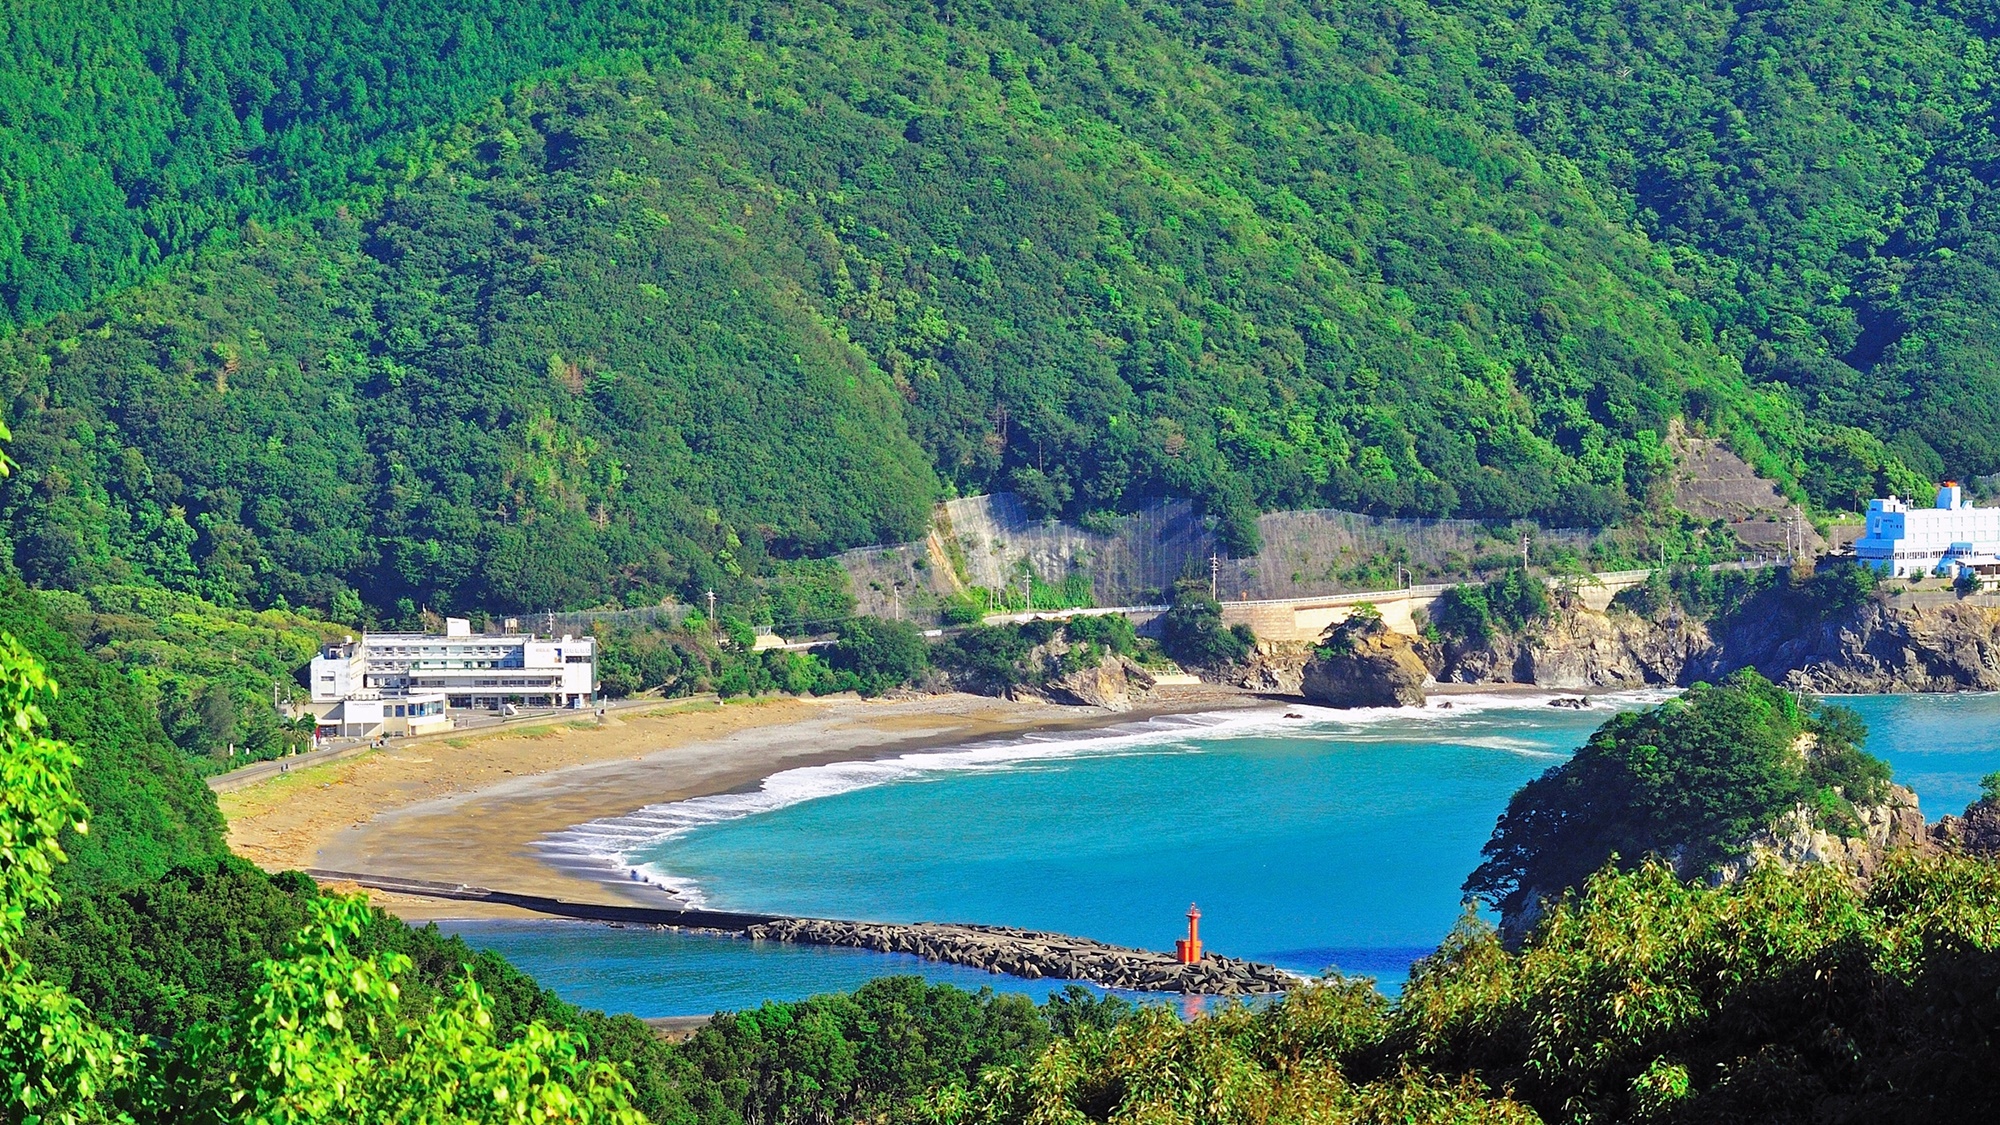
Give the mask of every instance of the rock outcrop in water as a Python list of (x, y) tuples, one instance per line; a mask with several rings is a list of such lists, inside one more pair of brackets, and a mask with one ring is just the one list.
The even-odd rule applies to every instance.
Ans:
[(880, 952), (901, 953), (1032, 979), (1075, 979), (1126, 990), (1172, 992), (1226, 997), (1280, 992), (1297, 985), (1298, 977), (1270, 965), (1211, 955), (1194, 964), (1183, 965), (1167, 954), (1117, 946), (1062, 934), (989, 926), (932, 923), (892, 924), (810, 919), (785, 919), (747, 928), (744, 933), (753, 939), (860, 948)]
[(1306, 698), (1329, 706), (1346, 708), (1371, 707), (1423, 706), (1426, 687), (1433, 683), (1430, 644), (1390, 630), (1378, 617), (1356, 616), (1331, 629), (1303, 669), (1301, 688)]
[(1961, 816), (1946, 815), (1930, 829), (1931, 841), (1940, 848), (1990, 859), (2000, 859), (2000, 803), (1990, 797), (1971, 804)]

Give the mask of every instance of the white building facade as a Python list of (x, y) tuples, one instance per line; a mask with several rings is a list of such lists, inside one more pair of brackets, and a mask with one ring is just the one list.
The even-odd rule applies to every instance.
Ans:
[(1933, 507), (1913, 507), (1893, 496), (1871, 501), (1862, 537), (1854, 545), (1856, 560), (1864, 565), (1886, 570), (1894, 577), (1941, 575), (1951, 577), (1968, 570), (1988, 577), (2000, 570), (2000, 507), (1977, 508), (1965, 502), (1959, 485), (1949, 481), (1939, 488)]
[[(465, 619), (450, 618), (445, 633), (366, 633), (362, 638), (326, 645), (310, 666), (312, 702), (323, 726), (339, 725), (341, 735), (369, 737), (379, 734), (424, 733), (429, 729), (449, 729), (446, 707), (499, 709), (506, 705), (583, 708), (596, 699), (594, 638), (585, 637), (542, 638), (527, 634), (475, 635)], [(378, 730), (347, 730), (367, 726), (371, 717), (379, 726)]]

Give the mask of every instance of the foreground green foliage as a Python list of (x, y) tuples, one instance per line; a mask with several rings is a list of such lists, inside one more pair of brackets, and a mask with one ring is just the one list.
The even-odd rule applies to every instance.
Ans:
[(1661, 856), (1693, 877), (1741, 854), (1752, 837), (1795, 808), (1808, 808), (1821, 827), (1845, 832), (1854, 826), (1853, 804), (1878, 801), (1888, 778), (1888, 765), (1858, 749), (1867, 731), (1853, 711), (1822, 703), (1807, 704), (1749, 670), (1720, 685), (1697, 684), (1681, 697), (1650, 711), (1621, 713), (1607, 721), (1575, 755), (1517, 791), (1483, 851), (1486, 859), (1464, 886), (1514, 919), (1532, 914), (1541, 899), (1555, 899), (1610, 861), (1630, 867)]
[(1715, 890), (1689, 885), (1658, 863), (1630, 873), (1601, 872), (1545, 918), (1519, 953), (1510, 953), (1484, 928), (1468, 927), (1419, 967), (1399, 1002), (1379, 1059), (1470, 1075), (1511, 1091), (1550, 1121), (1861, 1122), (1973, 1119), (2000, 1110), (1990, 1070), (1995, 1030), (2000, 1022), (2000, 866), (1973, 859), (1903, 858), (1891, 862), (1864, 894), (1831, 868), (1760, 869), (1741, 883)]
[(533, 1021), (501, 1040), (482, 990), (468, 975), (455, 984), (449, 1001), (422, 1013), (404, 1013), (398, 980), (414, 967), (405, 954), (362, 955), (352, 947), (376, 921), (361, 899), (311, 898), (306, 920), (280, 958), (262, 961), (225, 1022), (195, 1023), (165, 1046), (99, 1024), (73, 994), (42, 979), (23, 947), (31, 913), (57, 908), (56, 869), (65, 859), (62, 836), (87, 832), (87, 807), (71, 776), (84, 760), (64, 743), (46, 736), (42, 704), (60, 697), (60, 689), (12, 636), (0, 631), (0, 884), (0, 1061), (8, 1078), (0, 1094), (0, 1116), (10, 1121), (267, 1122), (539, 1121), (636, 1123), (645, 1119), (629, 1106), (632, 1088), (616, 1066), (587, 1060), (584, 1037)]

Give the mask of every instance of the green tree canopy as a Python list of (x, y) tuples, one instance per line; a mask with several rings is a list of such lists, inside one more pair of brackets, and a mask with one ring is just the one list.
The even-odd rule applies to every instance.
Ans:
[(1751, 837), (1781, 814), (1804, 805), (1835, 831), (1851, 826), (1851, 803), (1877, 800), (1889, 774), (1886, 764), (1858, 749), (1866, 728), (1850, 710), (1821, 703), (1805, 704), (1752, 671), (1742, 671), (1720, 685), (1697, 684), (1683, 696), (1651, 710), (1622, 713), (1608, 720), (1574, 756), (1526, 785), (1512, 797), (1465, 888), (1513, 917), (1533, 909), (1538, 899), (1555, 899), (1612, 860), (1629, 869), (1654, 856), (1693, 876), (1741, 853)]

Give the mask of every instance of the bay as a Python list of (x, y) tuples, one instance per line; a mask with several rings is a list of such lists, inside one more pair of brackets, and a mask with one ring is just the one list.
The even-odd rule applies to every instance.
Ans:
[[(1215, 717), (1060, 740), (1038, 740), (782, 775), (758, 791), (670, 809), (661, 838), (636, 845), (621, 827), (619, 858), (715, 907), (846, 918), (979, 922), (1058, 930), (1125, 945), (1169, 949), (1191, 901), (1200, 903), (1208, 948), (1313, 974), (1329, 968), (1375, 976), (1391, 989), (1462, 917), (1461, 885), (1512, 791), (1573, 751), (1611, 712), (1659, 700), (1659, 695), (1600, 696), (1589, 711), (1552, 709), (1543, 697), (1462, 697), (1450, 710), (1343, 712), (1301, 708)], [(856, 951), (809, 950), (722, 938), (549, 922), (455, 924), (472, 943), (499, 951), (576, 1003), (645, 1015), (693, 1014), (853, 987), (871, 976), (910, 971), (964, 986), (988, 984), (1041, 996), (1051, 985)], [(2000, 768), (2000, 696), (1844, 697), (1870, 724), (1869, 748), (1889, 760), (1899, 782), (1915, 786), (1930, 818), (1976, 799), (1979, 777)]]

